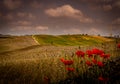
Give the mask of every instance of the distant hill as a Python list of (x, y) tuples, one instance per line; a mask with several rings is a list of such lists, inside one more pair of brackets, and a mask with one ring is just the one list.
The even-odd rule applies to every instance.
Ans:
[(58, 45), (69, 46), (86, 45), (93, 45), (98, 44), (109, 41), (113, 41), (113, 39), (106, 38), (101, 36), (96, 36), (82, 35), (59, 35), (55, 36), (51, 35), (34, 35), (32, 36), (35, 41), (41, 45), (55, 45), (60, 46)]
[(28, 36), (15, 36), (1, 35), (0, 40), (0, 53), (9, 51), (13, 51), (19, 49), (27, 48), (37, 45), (44, 45), (42, 46), (46, 45), (45, 46), (49, 45), (56, 46), (77, 46), (84, 45), (82, 46), (93, 45), (100, 44), (104, 42), (113, 41), (113, 38), (107, 38), (99, 36), (95, 36), (83, 35), (55, 35), (57, 36), (51, 35), (34, 35), (30, 36), (32, 35)]

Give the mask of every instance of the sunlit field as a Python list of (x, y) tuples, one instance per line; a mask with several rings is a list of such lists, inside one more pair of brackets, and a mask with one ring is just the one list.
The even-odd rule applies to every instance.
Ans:
[[(64, 36), (55, 37), (47, 36), (37, 36), (33, 36), (9, 37), (4, 38), (0, 38), (0, 84), (89, 84), (120, 84), (120, 78), (119, 80), (120, 72), (120, 39), (118, 38), (106, 38), (98, 36), (90, 37), (92, 36), (84, 36), (84, 35), (79, 37), (79, 35), (73, 36), (68, 36), (70, 35)], [(78, 38), (83, 38), (81, 39)]]

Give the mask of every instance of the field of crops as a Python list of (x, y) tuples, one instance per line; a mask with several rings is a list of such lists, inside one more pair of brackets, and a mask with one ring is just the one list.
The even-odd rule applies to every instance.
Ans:
[[(55, 45), (47, 45), (44, 44), (46, 40), (43, 41), (43, 39), (37, 43), (41, 42), (45, 45), (39, 45), (32, 40), (30, 36), (29, 40), (26, 36), (27, 40), (27, 43), (26, 40), (22, 42), (23, 40), (21, 40), (21, 46), (19, 41), (18, 43), (20, 44), (15, 44), (13, 48), (14, 49), (11, 49), (13, 45), (14, 40), (10, 40), (12, 45), (11, 47), (9, 44), (9, 50), (6, 49), (0, 48), (4, 50), (0, 52), (0, 84), (89, 84), (87, 83), (96, 84), (120, 84), (119, 78), (120, 72), (120, 67), (119, 69), (120, 61), (120, 46), (119, 42), (120, 41), (116, 42), (112, 39), (104, 42), (102, 41), (97, 42), (97, 44), (94, 40), (93, 42), (92, 46), (90, 41), (90, 45), (84, 46), (85, 44), (84, 42), (83, 45), (78, 45), (78, 43), (75, 43), (74, 47), (73, 45), (72, 43), (74, 39), (75, 38), (71, 38), (73, 39), (70, 43), (71, 45), (63, 46), (64, 42), (60, 43), (59, 43), (57, 38), (55, 42), (53, 36), (52, 38), (53, 44), (55, 43)], [(3, 43), (6, 42), (6, 45), (10, 43), (4, 38), (0, 39), (2, 40), (1, 44), (5, 44)], [(51, 40), (46, 42), (51, 44)], [(59, 45), (57, 44), (62, 44), (62, 46), (57, 46)], [(62, 38), (58, 37), (63, 40), (63, 36)], [(18, 39), (17, 40), (15, 43), (17, 43)], [(22, 43), (24, 44), (24, 46), (23, 47)], [(70, 39), (67, 37), (66, 37), (66, 38)], [(39, 40), (38, 37), (37, 40)], [(106, 40), (106, 39), (107, 38), (103, 39)]]

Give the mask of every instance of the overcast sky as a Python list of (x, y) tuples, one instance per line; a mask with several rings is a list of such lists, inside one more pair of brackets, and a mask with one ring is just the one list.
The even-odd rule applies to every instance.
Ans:
[(16, 35), (33, 34), (54, 34), (52, 35), (61, 34), (81, 34), (85, 33), (90, 34), (94, 34), (98, 35), (99, 34), (104, 35), (108, 35), (111, 33), (113, 33), (115, 35), (120, 35), (120, 0), (0, 0), (0, 33), (3, 34), (12, 34)]

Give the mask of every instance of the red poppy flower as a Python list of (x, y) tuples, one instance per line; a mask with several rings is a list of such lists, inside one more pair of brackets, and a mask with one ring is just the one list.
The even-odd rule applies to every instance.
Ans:
[(44, 80), (49, 81), (50, 79), (46, 76), (45, 75)]
[(104, 82), (106, 82), (110, 79), (109, 78), (105, 78), (101, 76), (97, 79)]
[(99, 67), (103, 67), (104, 65), (102, 62), (98, 61), (97, 64)]
[(73, 60), (66, 60), (63, 58), (59, 59), (66, 65), (70, 65), (73, 64)]
[(96, 61), (93, 57), (92, 62), (95, 64), (97, 64), (97, 59)]
[(59, 59), (63, 62), (65, 59), (63, 58)]
[(120, 43), (116, 46), (119, 48), (120, 48)]
[(67, 67), (66, 70), (74, 72), (72, 71), (76, 70), (73, 68)]
[(66, 65), (72, 65), (73, 64), (73, 60), (65, 60), (63, 63)]
[(76, 55), (79, 57), (84, 57), (85, 53), (84, 52), (79, 50), (79, 51), (76, 52)]
[(105, 52), (101, 50), (94, 48), (96, 49), (92, 49), (92, 53), (96, 55), (100, 55), (104, 53)]
[(110, 54), (104, 54), (104, 53), (100, 55), (101, 57), (106, 58), (108, 59), (110, 56)]
[(88, 56), (88, 57), (92, 57), (93, 54), (91, 50), (87, 50), (86, 53)]
[(92, 63), (90, 61), (86, 61), (86, 63), (88, 66), (92, 66)]
[(103, 81), (104, 81), (104, 79), (101, 75), (98, 79), (98, 80)]

